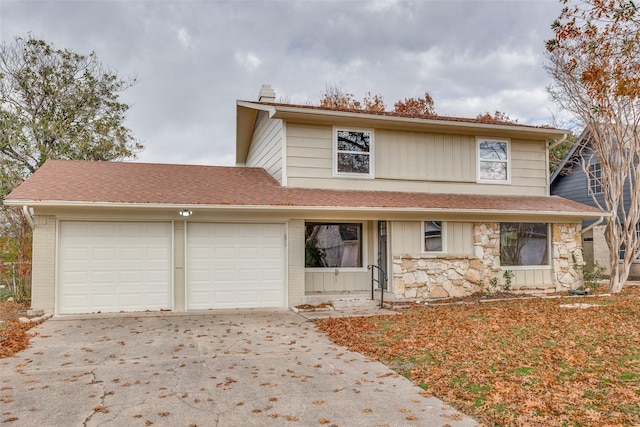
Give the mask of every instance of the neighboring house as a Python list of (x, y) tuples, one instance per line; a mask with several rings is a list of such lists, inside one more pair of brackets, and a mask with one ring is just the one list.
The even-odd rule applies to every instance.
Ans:
[(276, 104), (273, 89), (264, 85), (259, 102), (237, 101), (236, 167), (198, 166), (113, 162), (49, 161), (6, 198), (6, 204), (34, 210), (34, 237), (32, 306), (56, 314), (156, 310), (189, 310), (250, 307), (285, 307), (307, 303), (312, 297), (370, 293), (373, 273), (367, 266), (376, 265), (388, 272), (389, 282), (383, 283), (392, 298), (403, 299), (470, 295), (495, 278), (502, 282), (504, 270), (514, 271), (513, 289), (525, 292), (549, 292), (582, 286), (581, 223), (604, 214), (597, 209), (549, 194), (547, 139), (562, 137), (563, 130), (444, 117), (410, 118), (392, 114), (333, 110), (319, 107)]
[[(594, 207), (598, 207), (592, 195), (596, 197), (601, 206), (605, 206), (603, 196), (603, 188), (600, 179), (600, 166), (596, 156), (592, 155), (590, 149), (588, 132), (585, 128), (550, 178), (550, 193), (568, 199)], [(589, 219), (585, 218), (582, 223), (583, 229), (583, 249), (585, 261), (591, 267), (595, 261), (608, 273), (610, 272), (609, 251), (605, 237), (606, 217), (601, 220)], [(633, 262), (630, 271), (630, 277), (640, 277), (640, 262)], [(630, 197), (625, 197), (624, 211), (628, 210), (630, 205)], [(585, 160), (590, 174), (586, 174), (581, 164)], [(621, 251), (619, 255), (621, 260), (625, 254)], [(636, 227), (639, 234), (640, 227)]]

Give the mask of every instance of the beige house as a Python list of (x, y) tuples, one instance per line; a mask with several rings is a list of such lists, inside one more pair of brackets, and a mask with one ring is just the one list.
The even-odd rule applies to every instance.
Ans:
[(549, 194), (547, 140), (562, 138), (563, 130), (447, 117), (413, 118), (359, 111), (339, 111), (317, 107), (276, 104), (273, 89), (264, 85), (258, 102), (237, 101), (236, 167), (219, 167), (113, 162), (47, 161), (36, 173), (7, 197), (5, 204), (33, 210), (34, 238), (32, 307), (57, 314), (157, 310), (181, 311), (224, 308), (287, 307), (338, 295), (370, 295), (372, 287), (384, 287), (391, 298), (404, 299), (468, 295), (488, 286), (492, 278), (504, 284), (504, 271), (513, 271), (512, 290), (527, 292), (547, 292), (581, 287), (582, 246), (581, 225), (583, 219), (601, 218), (603, 211)]

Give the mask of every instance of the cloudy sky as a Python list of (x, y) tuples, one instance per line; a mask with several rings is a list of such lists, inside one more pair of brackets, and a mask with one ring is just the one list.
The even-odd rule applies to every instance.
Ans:
[(483, 112), (501, 110), (524, 124), (551, 124), (555, 109), (544, 90), (550, 80), (544, 70), (544, 41), (551, 36), (550, 25), (562, 9), (557, 0), (342, 0), (270, 0), (258, 1), (236, 0), (131, 0), (0, 0), (0, 39), (4, 42), (31, 34), (61, 48), (69, 48), (80, 53), (95, 51), (99, 59), (122, 76), (137, 76), (139, 83), (122, 94), (122, 100), (132, 105), (126, 123), (146, 148), (137, 158), (145, 162), (233, 165), (235, 157), (235, 100), (255, 100), (263, 82), (275, 88), (277, 100), (300, 104), (317, 104), (327, 85), (337, 85), (361, 99), (367, 91), (382, 95), (389, 110), (398, 99), (422, 96), (426, 90), (432, 94), (438, 114), (473, 118)]

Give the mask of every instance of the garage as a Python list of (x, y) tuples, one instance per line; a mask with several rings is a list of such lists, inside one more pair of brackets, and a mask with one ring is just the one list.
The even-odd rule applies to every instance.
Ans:
[(58, 314), (69, 314), (104, 312), (155, 311), (172, 308), (172, 222), (121, 222), (59, 221), (59, 245), (57, 287)]
[(286, 303), (285, 294), (285, 233), (283, 224), (208, 223), (188, 223), (186, 238), (186, 306), (187, 310), (233, 308), (284, 307)]

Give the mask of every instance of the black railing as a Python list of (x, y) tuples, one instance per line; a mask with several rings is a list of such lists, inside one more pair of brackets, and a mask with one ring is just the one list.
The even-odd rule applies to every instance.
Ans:
[[(381, 292), (381, 297), (380, 308), (383, 308), (384, 304), (384, 292), (386, 284), (388, 280), (388, 277), (385, 271), (376, 265), (368, 265), (368, 269), (372, 271), (371, 282), (371, 299), (374, 300), (374, 292), (375, 284), (377, 283), (379, 288)], [(384, 281), (381, 284), (379, 278), (381, 272)], [(376, 269), (378, 272), (378, 278), (376, 278), (376, 273), (375, 275)]]

